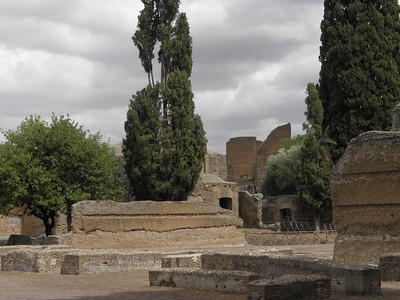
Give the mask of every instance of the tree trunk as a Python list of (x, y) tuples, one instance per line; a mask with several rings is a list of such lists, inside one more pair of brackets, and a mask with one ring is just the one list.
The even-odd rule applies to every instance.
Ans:
[(320, 228), (321, 216), (319, 212), (314, 212), (314, 218), (315, 230), (316, 232), (320, 232)]
[(45, 227), (45, 232), (46, 236), (52, 235), (53, 231), (53, 228), (55, 223), (55, 219), (54, 215), (48, 216), (47, 215), (43, 217), (42, 220)]

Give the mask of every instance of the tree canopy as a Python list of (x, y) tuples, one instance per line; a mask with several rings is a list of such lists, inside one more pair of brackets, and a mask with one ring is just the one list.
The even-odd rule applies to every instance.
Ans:
[(124, 194), (124, 189), (119, 173), (119, 167), (114, 153), (106, 143), (102, 143), (100, 134), (91, 134), (68, 117), (53, 115), (50, 123), (44, 121), (38, 116), (32, 116), (24, 120), (17, 129), (3, 132), (6, 138), (5, 142), (0, 144), (0, 208), (2, 213), (7, 213), (11, 208), (16, 207), (24, 208), (28, 212), (43, 220), (47, 235), (51, 234), (56, 214), (60, 209), (82, 200), (123, 200)]
[(361, 133), (370, 130), (390, 130), (392, 109), (400, 98), (400, 77), (399, 73), (400, 51), (400, 34), (399, 5), (397, 0), (371, 0), (367, 1), (357, 0), (325, 0), (324, 18), (321, 24), (321, 40), (320, 55), (321, 67), (319, 85), (320, 83), (320, 96), (324, 111), (324, 117), (323, 128), (329, 128), (329, 135), (336, 143), (335, 151), (333, 151), (334, 160), (337, 161), (343, 153), (349, 141)]
[[(193, 190), (201, 170), (206, 149), (206, 139), (201, 119), (195, 112), (191, 83), (189, 79), (192, 69), (192, 40), (186, 14), (179, 12), (180, 0), (142, 0), (144, 7), (138, 17), (138, 25), (132, 39), (139, 51), (139, 57), (148, 78), (148, 87), (136, 92), (133, 96), (128, 109), (125, 125), (126, 137), (123, 142), (124, 146), (123, 151), (126, 162), (127, 174), (131, 184), (132, 192), (137, 200), (172, 200), (177, 201), (186, 200), (188, 194)], [(159, 82), (154, 79), (153, 60), (157, 56), (161, 72)], [(156, 46), (159, 46), (159, 50), (155, 56)]]
[(274, 155), (272, 155), (268, 158), (263, 177), (261, 185), (261, 191), (265, 196), (288, 195), (297, 194), (296, 183), (296, 176), (300, 160), (301, 143), (297, 143), (287, 148), (282, 148)]

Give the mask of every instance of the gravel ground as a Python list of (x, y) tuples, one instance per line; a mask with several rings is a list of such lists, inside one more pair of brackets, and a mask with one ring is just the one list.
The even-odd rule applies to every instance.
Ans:
[[(0, 300), (66, 300), (78, 300), (135, 299), (218, 299), (244, 300), (248, 299), (246, 295), (175, 288), (155, 287), (149, 287), (148, 274), (146, 270), (120, 273), (98, 273), (74, 275), (62, 275), (58, 273), (42, 273), (38, 274), (11, 272), (0, 272)], [(309, 256), (327, 258), (333, 253), (333, 244), (325, 245), (286, 246), (272, 247), (260, 247), (252, 246), (236, 248), (220, 248), (211, 250), (234, 252), (251, 251), (261, 251), (271, 249), (292, 249), (295, 256)], [(382, 282), (382, 296), (333, 296), (333, 300), (359, 300), (363, 299), (372, 300), (400, 300), (400, 282)]]

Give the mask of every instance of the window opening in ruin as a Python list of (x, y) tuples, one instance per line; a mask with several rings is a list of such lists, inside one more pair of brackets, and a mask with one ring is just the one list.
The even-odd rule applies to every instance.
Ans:
[(283, 208), (285, 209), (280, 209), (281, 222), (282, 221), (292, 221), (292, 210), (288, 208)]
[(232, 210), (232, 198), (220, 198), (219, 201), (219, 203), (222, 208)]

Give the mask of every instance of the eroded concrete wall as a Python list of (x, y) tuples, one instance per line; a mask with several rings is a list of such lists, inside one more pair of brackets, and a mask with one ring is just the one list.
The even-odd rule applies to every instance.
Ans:
[(242, 245), (246, 243), (243, 233), (240, 229), (244, 222), (232, 211), (224, 209), (213, 203), (201, 201), (189, 202), (168, 202), (140, 201), (124, 203), (119, 203), (111, 201), (83, 201), (73, 205), (72, 228), (71, 242), (74, 247), (86, 248), (160, 248), (215, 246), (230, 245)]
[(387, 253), (400, 251), (400, 199), (399, 195), (400, 181), (400, 131), (382, 132), (372, 132), (363, 133), (351, 141), (345, 153), (336, 166), (334, 172), (334, 179), (331, 186), (332, 199), (333, 203), (334, 222), (338, 235), (335, 245), (334, 258), (343, 261), (362, 264), (378, 262), (379, 257)]

